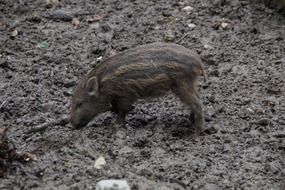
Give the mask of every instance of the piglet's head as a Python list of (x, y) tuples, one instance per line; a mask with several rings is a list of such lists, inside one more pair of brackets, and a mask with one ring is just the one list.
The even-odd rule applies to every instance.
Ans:
[(95, 76), (86, 76), (84, 77), (83, 77), (76, 89), (72, 98), (71, 110), (70, 119), (71, 124), (77, 129), (81, 128), (85, 126), (95, 117), (101, 113), (102, 113), (110, 109), (110, 106), (106, 99), (104, 95), (100, 95), (100, 89), (97, 77)]

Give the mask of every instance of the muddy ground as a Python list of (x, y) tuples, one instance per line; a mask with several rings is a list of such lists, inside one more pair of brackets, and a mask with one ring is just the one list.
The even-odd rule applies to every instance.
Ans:
[[(9, 127), (8, 138), (19, 152), (29, 152), (37, 156), (37, 161), (23, 163), (13, 162), (11, 170), (0, 181), (0, 189), (93, 189), (99, 180), (112, 178), (127, 179), (132, 189), (159, 189), (164, 190), (171, 189), (285, 189), (285, 98), (284, 94), (285, 66), (285, 17), (276, 9), (253, 1), (223, 0), (210, 4), (208, 0), (169, 1), (131, 0), (126, 1), (108, 0), (81, 0), (75, 1), (61, 0), (58, 5), (45, 6), (44, 0), (13, 1), (0, 0), (0, 128)], [(73, 130), (67, 120), (70, 108), (70, 99), (73, 91), (81, 76), (97, 63), (111, 54), (142, 44), (164, 40), (164, 34), (169, 28), (173, 31), (175, 41), (189, 33), (179, 44), (196, 51), (202, 56), (207, 77), (207, 82), (200, 81), (200, 89), (206, 115), (206, 131), (203, 136), (193, 137), (194, 130), (189, 120), (189, 111), (172, 95), (146, 102), (142, 100), (136, 104), (135, 109), (128, 115), (126, 126), (114, 132), (114, 115), (110, 113), (103, 114), (87, 127), (80, 130)], [(108, 163), (100, 170), (94, 168), (95, 160), (102, 155)], [(63, 9), (72, 17), (55, 15), (53, 11)], [(79, 25), (72, 25), (71, 17), (79, 18)], [(193, 10), (182, 10), (187, 6), (192, 6)]]

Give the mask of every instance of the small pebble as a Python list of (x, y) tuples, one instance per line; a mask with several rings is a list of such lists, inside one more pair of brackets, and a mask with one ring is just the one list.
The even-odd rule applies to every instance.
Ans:
[(254, 113), (254, 111), (250, 108), (246, 108), (246, 110), (250, 113)]
[(89, 26), (94, 29), (98, 29), (100, 26), (101, 25), (97, 22), (90, 24)]
[(223, 22), (221, 24), (222, 29), (229, 29), (229, 23)]
[(214, 48), (210, 45), (206, 44), (204, 46), (205, 49), (212, 49)]
[(269, 124), (270, 122), (267, 118), (264, 118), (260, 119), (258, 122), (257, 120), (257, 124), (264, 126)]
[(102, 60), (102, 56), (101, 56), (96, 59), (98, 61)]
[(94, 168), (99, 169), (101, 169), (105, 164), (106, 166), (106, 162), (104, 157), (102, 156), (101, 156), (95, 161)]
[(187, 12), (188, 15), (192, 10), (193, 12), (194, 8), (190, 6), (187, 6), (182, 9), (183, 11)]
[(16, 37), (18, 35), (18, 31), (17, 30), (13, 30), (15, 31), (12, 31), (11, 35), (12, 37)]
[(187, 24), (187, 26), (191, 29), (193, 29), (197, 26), (195, 24), (191, 23)]
[(114, 180), (111, 179), (107, 180), (103, 180), (99, 181), (96, 185), (96, 190), (130, 190), (130, 186), (128, 184), (126, 180)]
[(162, 29), (161, 28), (161, 26), (158, 25), (153, 28), (156, 30)]

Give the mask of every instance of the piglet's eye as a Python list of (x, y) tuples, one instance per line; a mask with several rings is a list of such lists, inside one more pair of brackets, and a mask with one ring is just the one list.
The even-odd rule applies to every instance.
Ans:
[(82, 102), (80, 102), (76, 104), (76, 108), (80, 108), (82, 106)]

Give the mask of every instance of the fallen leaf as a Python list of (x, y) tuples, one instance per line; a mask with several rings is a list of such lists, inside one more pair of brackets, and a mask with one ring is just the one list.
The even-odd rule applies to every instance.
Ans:
[(102, 156), (101, 156), (95, 161), (94, 168), (99, 169), (101, 169), (106, 163), (105, 158)]
[(81, 24), (80, 23), (79, 19), (75, 17), (75, 18), (72, 19), (72, 24), (75, 28), (79, 28), (77, 27)]

